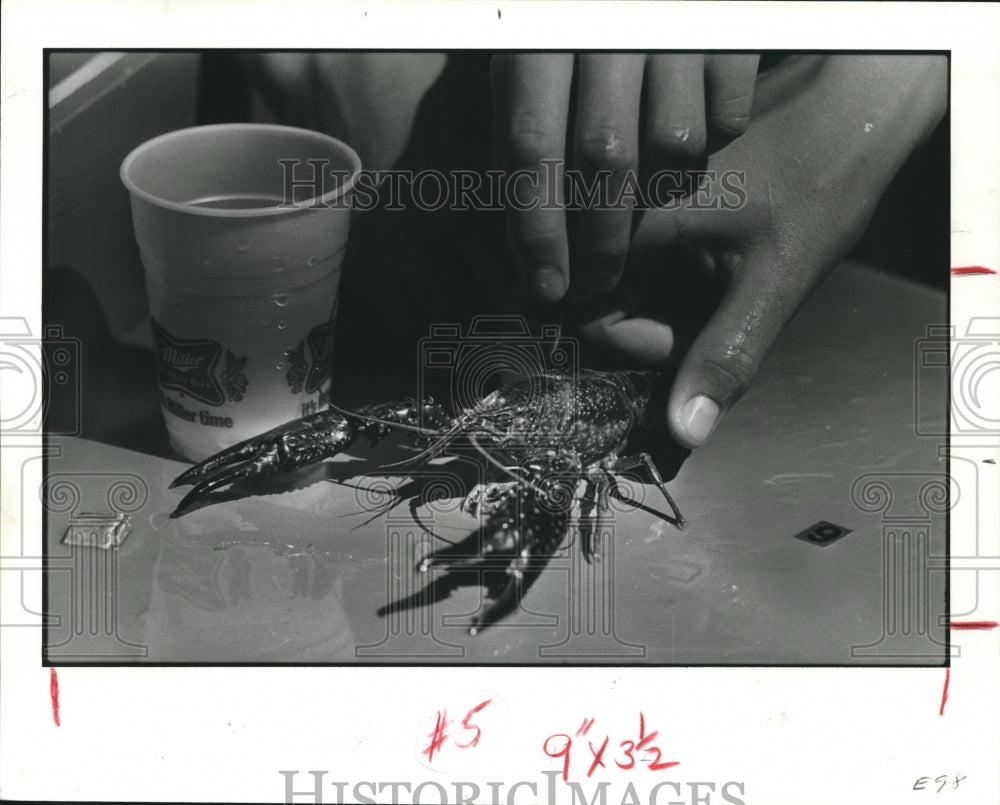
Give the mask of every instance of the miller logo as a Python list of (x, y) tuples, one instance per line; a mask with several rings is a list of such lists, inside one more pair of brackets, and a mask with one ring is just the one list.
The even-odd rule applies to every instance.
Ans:
[[(294, 394), (298, 394), (304, 389), (306, 393), (312, 394), (319, 390), (332, 376), (333, 357), (335, 341), (335, 325), (337, 304), (335, 303), (330, 319), (326, 322), (312, 328), (304, 341), (300, 341), (294, 349), (285, 350), (290, 365), (286, 377), (289, 386)], [(310, 359), (308, 367), (305, 352), (306, 344), (308, 344)]]
[[(195, 399), (210, 405), (221, 405), (227, 400), (223, 388), (216, 376), (216, 369), (223, 350), (219, 343), (205, 339), (183, 339), (172, 336), (153, 318), (152, 325), (156, 355), (156, 365), (159, 382), (162, 387), (187, 394)], [(237, 358), (227, 351), (227, 362), (225, 375), (227, 390), (231, 385), (229, 399), (240, 399), (246, 387), (246, 379), (242, 372), (246, 362), (245, 358)]]

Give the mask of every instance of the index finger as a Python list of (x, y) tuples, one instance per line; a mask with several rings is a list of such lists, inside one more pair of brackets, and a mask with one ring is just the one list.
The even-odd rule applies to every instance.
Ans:
[(540, 301), (556, 301), (566, 293), (569, 276), (569, 258), (562, 185), (564, 173), (566, 132), (574, 59), (573, 54), (500, 54), (491, 62), (491, 81), (494, 97), (497, 151), (503, 168), (507, 171), (507, 239), (514, 251), (522, 278), (529, 292)]
[[(597, 205), (589, 201), (575, 216), (571, 252), (574, 290), (586, 295), (601, 293), (615, 287), (621, 277), (628, 248), (635, 196), (629, 181), (635, 183), (638, 170), (638, 136), (644, 57), (636, 54), (583, 54), (579, 60), (579, 103), (575, 128), (575, 157), (584, 179), (592, 189), (597, 189)], [(601, 184), (608, 195), (601, 200)]]

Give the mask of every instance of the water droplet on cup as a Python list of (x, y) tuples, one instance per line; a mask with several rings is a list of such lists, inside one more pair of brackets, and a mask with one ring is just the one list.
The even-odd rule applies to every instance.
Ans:
[(279, 307), (283, 307), (288, 304), (289, 298), (287, 294), (279, 294), (272, 297), (272, 302)]
[(284, 364), (280, 362), (278, 363), (277, 363), (275, 368), (279, 371), (283, 370), (284, 368)]
[(282, 320), (278, 322), (277, 327), (279, 330), (283, 330), (286, 326), (286, 322)]
[(237, 245), (237, 250), (243, 252), (249, 250), (250, 246), (249, 242), (242, 242)]
[(319, 262), (320, 258), (314, 256), (309, 258), (307, 262), (310, 267), (314, 266)]

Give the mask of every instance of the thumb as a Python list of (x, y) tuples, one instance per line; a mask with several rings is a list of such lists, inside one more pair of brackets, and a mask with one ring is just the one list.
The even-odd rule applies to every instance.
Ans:
[(707, 442), (725, 414), (747, 389), (756, 376), (761, 363), (782, 329), (812, 287), (812, 271), (787, 270), (763, 255), (745, 255), (745, 263), (732, 279), (717, 309), (683, 358), (671, 389), (667, 407), (667, 422), (673, 437), (684, 446), (693, 449)]

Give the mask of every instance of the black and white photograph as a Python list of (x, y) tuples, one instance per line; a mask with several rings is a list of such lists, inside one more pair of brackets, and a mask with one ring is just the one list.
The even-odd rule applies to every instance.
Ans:
[[(43, 319), (74, 357), (52, 397), (46, 502), (49, 556), (72, 553), (128, 516), (108, 582), (119, 581), (113, 620), (77, 637), (71, 608), (75, 586), (102, 579), (52, 574), (47, 595), (64, 628), (47, 630), (48, 659), (177, 662), (380, 662), (689, 664), (943, 664), (947, 642), (944, 563), (948, 480), (937, 449), (946, 424), (947, 377), (932, 359), (946, 353), (949, 184), (947, 54), (372, 52), (50, 52), (48, 243)], [(108, 524), (89, 518), (109, 497)]]
[[(976, 39), (933, 33), (944, 4), (919, 4), (916, 36), (852, 36), (849, 14), (815, 8), (814, 27), (848, 32), (823, 42), (799, 19), (780, 34), (781, 9), (767, 4), (480, 4), (324, 9), (305, 4), (295, 19), (344, 29), (329, 37), (269, 30), (263, 4), (247, 13), (257, 35), (209, 35), (228, 5), (136, 13), (160, 34), (35, 38), (15, 70), (5, 56), (4, 104), (29, 73), (34, 106), (27, 109), (34, 218), (10, 213), (18, 158), (4, 125), (4, 601), (3, 640), (32, 671), (32, 727), (63, 736), (98, 724), (119, 742), (152, 734), (139, 712), (152, 700), (168, 734), (137, 742), (134, 772), (168, 755), (171, 781), (159, 794), (101, 782), (101, 748), (83, 749), (77, 788), (24, 782), (46, 759), (3, 761), (3, 787), (17, 799), (50, 798), (377, 802), (837, 802), (844, 790), (799, 790), (767, 751), (804, 753), (825, 718), (880, 800), (897, 803), (946, 789), (956, 802), (986, 802), (998, 789), (977, 757), (1000, 739), (969, 722), (996, 704), (996, 554), (998, 171), (995, 57)], [(886, 735), (908, 742), (942, 725), (950, 707), (963, 714), (904, 765), (880, 755)], [(676, 19), (719, 22), (720, 37), (627, 33)], [(552, 23), (574, 12), (606, 26), (569, 36)], [(959, 6), (964, 18), (998, 30), (997, 9)], [(970, 729), (989, 736), (964, 765), (956, 759)], [(209, 744), (230, 765), (223, 772), (195, 759)], [(742, 37), (735, 20), (763, 15)]]

